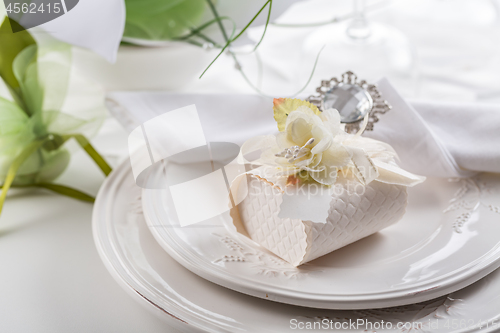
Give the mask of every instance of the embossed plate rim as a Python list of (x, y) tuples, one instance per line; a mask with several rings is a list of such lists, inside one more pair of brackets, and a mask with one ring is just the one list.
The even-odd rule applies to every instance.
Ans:
[(165, 225), (167, 218), (161, 203), (166, 199), (157, 194), (165, 192), (161, 190), (145, 190), (143, 192), (143, 210), (152, 234), (165, 251), (185, 267), (196, 274), (212, 282), (246, 294), (279, 302), (296, 305), (310, 307), (347, 310), (369, 308), (379, 308), (405, 305), (429, 300), (466, 287), (490, 273), (500, 266), (500, 242), (481, 257), (475, 259), (459, 268), (444, 275), (402, 288), (396, 289), (388, 289), (379, 292), (352, 294), (314, 293), (291, 290), (285, 287), (270, 285), (254, 279), (248, 276), (234, 275), (229, 271), (198, 255), (175, 232), (171, 232), (172, 228), (164, 228), (150, 227)]
[[(140, 252), (145, 253), (144, 244), (116, 237), (109, 237), (119, 229), (127, 228), (121, 231), (126, 234), (135, 234), (137, 230), (124, 223), (124, 217), (130, 209), (128, 199), (132, 196), (138, 201), (139, 192), (133, 195), (122, 189), (124, 183), (132, 183), (131, 171), (127, 161), (112, 173), (104, 183), (96, 199), (93, 215), (93, 232), (97, 250), (106, 267), (117, 282), (131, 297), (175, 327), (180, 328), (182, 332), (234, 332), (242, 327), (236, 327), (236, 323), (245, 324), (245, 331), (259, 333), (293, 332), (280, 320), (280, 326), (276, 326), (279, 316), (286, 312), (290, 317), (314, 322), (326, 316), (333, 317), (371, 318), (377, 316), (384, 320), (391, 320), (390, 309), (384, 309), (380, 314), (377, 310), (353, 311), (337, 311), (300, 308), (282, 304), (274, 304), (231, 291), (224, 295), (219, 292), (227, 289), (210, 284), (203, 284), (199, 289), (208, 294), (212, 290), (214, 308), (208, 309), (202, 306), (187, 310), (178, 304), (180, 295), (187, 301), (199, 304), (200, 296), (195, 289), (194, 295), (188, 296), (185, 290), (176, 290), (172, 283), (175, 276), (181, 279), (196, 278), (193, 274), (179, 265), (157, 245), (154, 252), (143, 259), (150, 260), (152, 254), (169, 267), (169, 273), (161, 275), (164, 288), (153, 294), (148, 283), (152, 282), (150, 277), (133, 274), (138, 265), (143, 266), (148, 263), (126, 257), (124, 253), (116, 250), (121, 247), (134, 245)], [(482, 308), (492, 309), (500, 307), (500, 298), (496, 297), (497, 305), (491, 295), (500, 293), (500, 271), (498, 271), (469, 287), (442, 299), (433, 301), (429, 312), (415, 320), (424, 321), (428, 318), (440, 318), (447, 320), (467, 318), (476, 321), (481, 320), (491, 322), (500, 318), (500, 313), (492, 311), (485, 314)], [(227, 314), (227, 307), (234, 307), (233, 303), (228, 304), (226, 296), (235, 296), (241, 307), (229, 318), (233, 324), (229, 326), (219, 318), (209, 323), (205, 320), (207, 311), (216, 311), (220, 315)], [(268, 315), (270, 319), (276, 320), (273, 325), (266, 320), (252, 320), (247, 317), (251, 315)], [(494, 332), (498, 326), (482, 327), (480, 333)], [(143, 227), (147, 234), (145, 222), (143, 217), (132, 226)], [(479, 331), (471, 329), (463, 329), (461, 333)], [(449, 329), (441, 328), (438, 332), (449, 332)], [(148, 244), (154, 241), (150, 234), (150, 239), (145, 240)], [(122, 213), (114, 216), (113, 210)], [(401, 308), (393, 309), (401, 314)], [(259, 303), (252, 307), (254, 300)], [(275, 314), (276, 308), (282, 308)], [(153, 276), (154, 270), (148, 275)], [(430, 308), (425, 304), (424, 309)]]

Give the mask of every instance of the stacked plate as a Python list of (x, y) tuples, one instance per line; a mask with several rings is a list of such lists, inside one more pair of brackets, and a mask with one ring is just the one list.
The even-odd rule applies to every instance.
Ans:
[(393, 332), (423, 331), (442, 332), (493, 332), (500, 328), (500, 270), (495, 271), (500, 265), (500, 176), (486, 174), (455, 181), (429, 179), (423, 184), (409, 190), (409, 204), (403, 220), (380, 232), (297, 268), (290, 265), (243, 236), (231, 232), (224, 225), (231, 221), (224, 215), (190, 227), (180, 227), (171, 213), (167, 189), (141, 189), (135, 185), (128, 160), (110, 175), (99, 192), (94, 211), (93, 223), (95, 240), (102, 259), (113, 276), (130, 294), (184, 332), (257, 332), (320, 331), (329, 330)]

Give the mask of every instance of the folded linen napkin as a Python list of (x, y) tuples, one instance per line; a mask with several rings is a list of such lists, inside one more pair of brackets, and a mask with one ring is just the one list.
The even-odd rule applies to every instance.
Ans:
[(383, 79), (377, 83), (379, 90), (387, 101), (392, 105), (393, 109), (380, 117), (379, 121), (375, 126), (373, 132), (365, 132), (365, 136), (389, 143), (399, 155), (401, 167), (409, 171), (426, 176), (447, 177), (467, 177), (478, 171), (500, 172), (500, 106), (475, 104), (451, 104), (416, 101), (409, 103), (404, 100), (387, 80)]
[[(382, 79), (377, 84), (382, 95), (392, 106), (392, 110), (381, 116), (379, 122), (375, 124), (374, 131), (365, 133), (364, 135), (387, 143), (393, 147), (399, 155), (401, 168), (420, 175), (435, 177), (466, 177), (481, 171), (500, 172), (500, 106), (472, 104), (449, 104), (425, 102), (408, 102), (403, 99), (389, 81)], [(246, 140), (257, 135), (274, 134), (277, 130), (272, 111), (272, 102), (270, 98), (255, 95), (201, 94), (181, 94), (162, 92), (113, 92), (108, 95), (108, 105), (113, 115), (130, 131), (145, 122), (161, 114), (192, 104), (196, 105), (207, 142), (232, 142), (241, 146)]]

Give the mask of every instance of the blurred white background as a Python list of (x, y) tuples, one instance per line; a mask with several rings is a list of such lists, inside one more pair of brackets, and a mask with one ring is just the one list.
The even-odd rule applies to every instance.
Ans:
[[(401, 33), (408, 43), (412, 58), (411, 66), (398, 67), (397, 62), (408, 55), (390, 51), (399, 41), (388, 38), (389, 43), (383, 42), (377, 46), (355, 45), (356, 52), (352, 52), (352, 46), (329, 42), (328, 37), (324, 42), (325, 48), (320, 56), (315, 73), (304, 94), (312, 93), (321, 80), (337, 76), (349, 69), (354, 70), (359, 77), (372, 81), (384, 76), (388, 77), (406, 98), (457, 101), (500, 102), (500, 0), (381, 0), (366, 1), (366, 19), (373, 25), (378, 24)], [(345, 32), (349, 19), (340, 22), (317, 27), (295, 28), (270, 26), (266, 36), (256, 55), (238, 55), (243, 69), (251, 81), (258, 85), (264, 93), (271, 95), (289, 95), (299, 90), (308, 79), (321, 43), (316, 36), (322, 29), (324, 37)], [(309, 0), (296, 3), (279, 19), (277, 23), (295, 25), (327, 21), (335, 17), (344, 18), (352, 12), (354, 0)], [(228, 55), (219, 59), (201, 80), (196, 79), (181, 90), (192, 92), (253, 92), (235, 69), (234, 63)], [(255, 27), (249, 34), (252, 39), (259, 40), (263, 27)], [(262, 71), (257, 66), (260, 58)]]

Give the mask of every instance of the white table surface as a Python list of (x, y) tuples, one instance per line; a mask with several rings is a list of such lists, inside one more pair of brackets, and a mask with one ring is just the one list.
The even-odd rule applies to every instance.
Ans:
[[(123, 291), (106, 270), (95, 249), (91, 231), (92, 205), (56, 195), (45, 191), (23, 191), (10, 192), (0, 222), (0, 332), (173, 332), (164, 322), (140, 306)], [(447, 100), (453, 99), (497, 103), (500, 98), (500, 45), (499, 41), (500, 21), (495, 15), (492, 4), (497, 0), (474, 0), (485, 14), (475, 14), (469, 11), (454, 12), (446, 17), (434, 13), (424, 20), (416, 18), (413, 23), (427, 22), (429, 26), (417, 28), (397, 14), (408, 15), (408, 6), (416, 1), (401, 1), (394, 7), (372, 17), (396, 25), (410, 37), (421, 54), (424, 64), (418, 89), (404, 91), (407, 97)], [(233, 69), (229, 57), (222, 57), (203, 80), (196, 81), (179, 90), (194, 92), (253, 92)], [(74, 154), (70, 167), (58, 181), (96, 194), (104, 178), (96, 167), (82, 151)], [(126, 157), (126, 133), (114, 119), (108, 119), (99, 136), (92, 141), (114, 166)], [(435, 72), (436, 53), (448, 56), (469, 50), (475, 46), (486, 45), (490, 57), (481, 59), (481, 51), (467, 53), (467, 57), (458, 62), (455, 72)], [(320, 6), (303, 17), (303, 21), (312, 21), (320, 14), (325, 15)], [(451, 1), (422, 1), (422, 9), (429, 3), (435, 3), (445, 10)], [(431, 24), (441, 28), (436, 38), (430, 38)], [(278, 63), (275, 72), (268, 71), (268, 77), (282, 77)], [(262, 54), (272, 49), (272, 39), (263, 45)], [(437, 47), (440, 41), (451, 41), (448, 48)], [(274, 67), (271, 60), (266, 66)], [(325, 1), (316, 1), (324, 6)], [(465, 36), (460, 42), (459, 36)]]
[[(2, 269), (0, 276), (0, 332), (166, 332), (165, 323), (133, 300), (115, 282), (102, 263), (95, 248), (91, 227), (92, 204), (82, 202), (43, 191), (13, 191), (9, 196), (1, 219), (0, 236), (0, 262)], [(80, 151), (75, 154), (70, 166), (58, 181), (95, 194), (104, 178), (100, 172), (84, 153)], [(110, 150), (123, 156), (125, 151), (116, 148), (125, 148), (126, 135), (114, 119), (109, 119), (95, 143), (105, 153)], [(111, 162), (116, 165), (116, 159), (110, 158)]]

